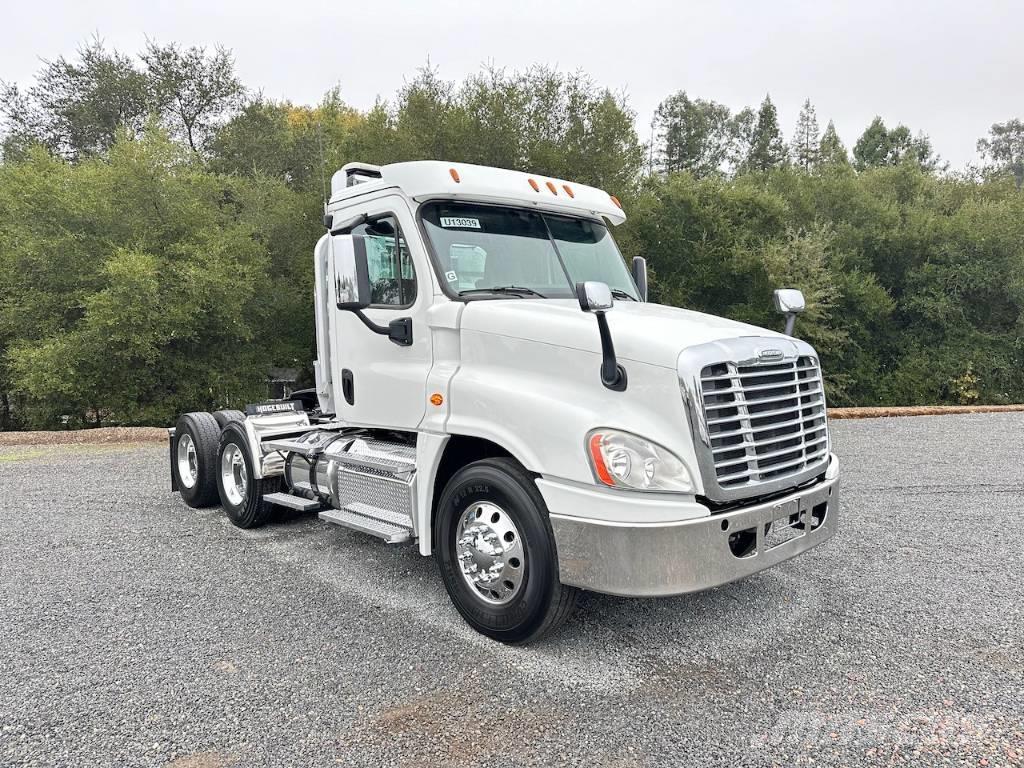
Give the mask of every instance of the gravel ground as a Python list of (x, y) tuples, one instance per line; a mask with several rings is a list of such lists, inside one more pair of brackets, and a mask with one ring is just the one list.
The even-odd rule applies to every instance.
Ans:
[(548, 640), (527, 648), (506, 648), (473, 633), (452, 609), (430, 558), (301, 516), (250, 533), (232, 528), (218, 510), (193, 511), (167, 492), (166, 450), (156, 446), (47, 447), (0, 455), (0, 765), (33, 766), (422, 766), (875, 765), (1024, 765), (1024, 538), (1020, 532), (1024, 469), (1019, 449), (1024, 413), (837, 422), (832, 428), (844, 470), (843, 529), (828, 545), (755, 577), (701, 594), (670, 599), (634, 600), (588, 595), (573, 621)]

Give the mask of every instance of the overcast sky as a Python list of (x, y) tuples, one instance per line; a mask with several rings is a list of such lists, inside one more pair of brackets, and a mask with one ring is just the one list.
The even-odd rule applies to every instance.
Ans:
[(310, 2), (191, 0), (135, 2), (48, 1), (8, 3), (0, 15), (0, 79), (26, 84), (40, 67), (40, 59), (69, 54), (94, 32), (126, 53), (140, 50), (146, 38), (200, 45), (223, 44), (233, 50), (244, 84), (274, 97), (312, 104), (335, 83), (350, 104), (366, 109), (378, 95), (389, 97), (427, 58), (447, 78), (460, 79), (486, 62), (514, 69), (541, 62), (567, 70), (583, 69), (601, 84), (625, 92), (637, 113), (641, 139), (648, 139), (650, 116), (660, 100), (678, 89), (737, 108), (757, 104), (770, 92), (788, 140), (804, 98), (814, 102), (822, 129), (832, 118), (849, 149), (876, 113), (892, 125), (900, 122), (930, 135), (938, 152), (957, 167), (975, 159), (975, 142), (994, 122), (1024, 115), (1020, 79), (1024, 71), (1024, 3), (1019, 0), (926, 1), (832, 0), (661, 1), (549, 0), (458, 2), (451, 0), (343, 0)]

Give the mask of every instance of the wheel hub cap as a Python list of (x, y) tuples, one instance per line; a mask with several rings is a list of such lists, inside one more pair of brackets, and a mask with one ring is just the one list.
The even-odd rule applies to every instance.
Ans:
[(456, 533), (456, 553), (463, 578), (479, 598), (491, 604), (503, 604), (509, 602), (518, 594), (525, 576), (525, 554), (518, 529), (513, 519), (499, 506), (487, 502), (479, 502), (473, 504), (462, 513)]
[(221, 473), (222, 485), (230, 503), (235, 506), (240, 506), (246, 498), (248, 478), (244, 458), (240, 449), (234, 444), (229, 444), (224, 451), (221, 461)]
[(177, 463), (179, 479), (185, 487), (190, 489), (196, 485), (198, 474), (198, 463), (196, 447), (191, 435), (185, 433), (179, 438), (177, 449)]

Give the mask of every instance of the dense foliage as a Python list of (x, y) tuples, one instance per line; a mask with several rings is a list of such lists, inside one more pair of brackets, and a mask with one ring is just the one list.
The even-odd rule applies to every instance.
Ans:
[(350, 108), (334, 90), (315, 108), (248, 95), (236, 77), (229, 53), (150, 43), (136, 60), (91, 42), (74, 59), (49, 62), (28, 91), (7, 84), (0, 95), (4, 124), (0, 187), (0, 428), (104, 423), (168, 423), (179, 411), (237, 404), (264, 396), (271, 365), (308, 370), (313, 353), (311, 250), (319, 233), (324, 179), (344, 163), (436, 158), (517, 168), (603, 187), (623, 198), (631, 218), (616, 234), (625, 253), (649, 258), (653, 299), (774, 327), (770, 290), (785, 285), (803, 289), (810, 308), (797, 327), (823, 354), (832, 404), (896, 404), (1023, 401), (1024, 195), (1019, 193), (1024, 126), (1018, 119), (995, 125), (978, 149), (990, 164), (969, 174), (947, 174), (925, 135), (875, 120), (854, 145), (852, 162), (831, 122), (821, 137), (811, 102), (804, 104), (791, 142), (785, 141), (772, 99), (734, 114), (724, 105), (676, 93), (657, 111), (654, 146), (641, 145), (626, 100), (581, 76), (540, 68), (514, 73), (488, 68), (457, 85), (424, 69), (393, 98), (365, 112)]

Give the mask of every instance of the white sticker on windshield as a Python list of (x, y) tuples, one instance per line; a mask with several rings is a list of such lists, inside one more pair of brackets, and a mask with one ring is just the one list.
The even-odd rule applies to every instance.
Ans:
[(475, 218), (456, 217), (440, 217), (440, 223), (442, 227), (449, 228), (463, 228), (482, 229), (479, 220)]
[(446, 274), (446, 278), (448, 282), (458, 282), (458, 276), (456, 272), (452, 271), (448, 271)]

